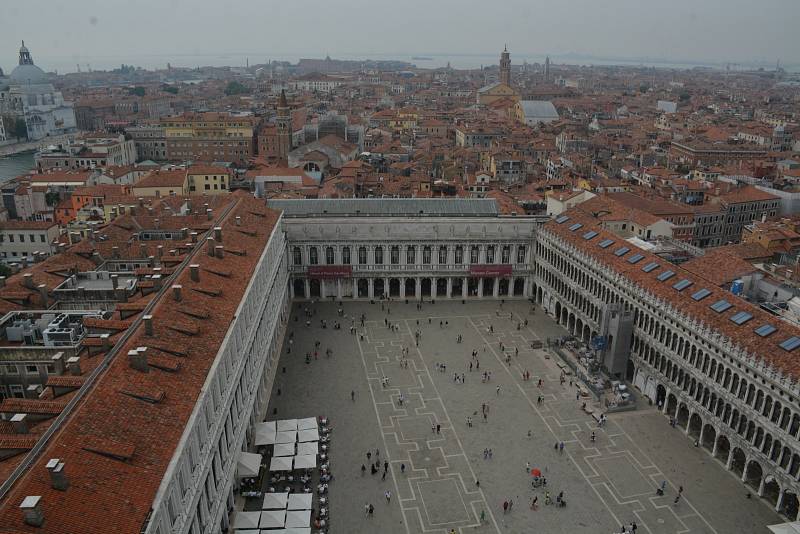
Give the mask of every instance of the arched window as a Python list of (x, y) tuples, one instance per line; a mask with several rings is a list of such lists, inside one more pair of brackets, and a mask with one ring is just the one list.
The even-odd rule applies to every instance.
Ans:
[(302, 255), (300, 247), (294, 247), (293, 250), (293, 264), (296, 265), (301, 265), (302, 263)]
[(399, 263), (399, 246), (393, 246), (391, 249), (391, 264), (394, 265), (398, 265)]
[(335, 263), (335, 255), (334, 248), (329, 246), (330, 247), (326, 247), (326, 264), (331, 265)]
[(342, 252), (342, 264), (347, 265), (351, 263), (350, 251), (350, 247), (345, 246), (347, 247), (343, 247)]
[(423, 256), (422, 261), (423, 259), (423, 264), (431, 264), (431, 254), (432, 254), (430, 246), (427, 246), (423, 247)]
[(486, 263), (492, 264), (495, 263), (495, 246), (491, 245), (487, 247), (486, 252)]
[(525, 262), (526, 248), (525, 246), (519, 246), (517, 250), (517, 263), (521, 264)]
[(383, 254), (383, 250), (381, 246), (377, 246), (379, 247), (376, 247), (374, 252), (375, 260), (375, 264), (377, 265), (381, 265), (384, 263)]
[(446, 264), (447, 262), (447, 249), (444, 245), (439, 247), (438, 259), (439, 264)]
[(359, 247), (358, 252), (358, 261), (359, 265), (366, 265), (367, 263), (367, 251), (366, 247), (361, 246), (363, 247)]
[(456, 246), (454, 253), (454, 263), (458, 265), (462, 264), (463, 262), (463, 257), (464, 253), (463, 246), (458, 245), (460, 246)]
[(470, 263), (473, 264), (477, 264), (479, 260), (479, 247), (477, 246), (472, 246), (470, 250)]
[(317, 265), (318, 263), (318, 252), (317, 247), (310, 247), (309, 252), (309, 264), (312, 265)]
[(408, 246), (407, 249), (407, 258), (406, 263), (410, 265), (416, 263), (416, 259), (415, 248), (414, 246)]
[(501, 263), (506, 264), (510, 263), (510, 256), (511, 248), (509, 245), (505, 245), (502, 249)]

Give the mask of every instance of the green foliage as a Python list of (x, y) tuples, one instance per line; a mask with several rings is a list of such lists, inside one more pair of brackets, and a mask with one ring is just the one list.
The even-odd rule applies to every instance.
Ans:
[(174, 86), (165, 85), (161, 87), (162, 91), (170, 93), (174, 95), (174, 94), (178, 94), (179, 90), (178, 87)]
[(229, 96), (234, 95), (249, 94), (249, 89), (241, 83), (234, 81), (232, 81), (227, 84), (224, 93)]
[(55, 206), (60, 200), (60, 196), (58, 192), (52, 191), (48, 191), (45, 195), (45, 201), (48, 206)]
[(689, 93), (685, 91), (683, 92), (681, 92), (679, 96), (679, 100), (682, 102), (686, 102), (686, 101), (690, 100), (691, 97)]
[(12, 273), (11, 269), (7, 265), (0, 263), (0, 276), (9, 277)]
[(2, 117), (3, 123), (7, 138), (23, 139), (27, 139), (28, 134), (27, 130), (27, 126), (23, 118), (7, 115)]
[(145, 88), (140, 86), (137, 86), (132, 88), (128, 88), (128, 93), (131, 95), (142, 97), (145, 95)]

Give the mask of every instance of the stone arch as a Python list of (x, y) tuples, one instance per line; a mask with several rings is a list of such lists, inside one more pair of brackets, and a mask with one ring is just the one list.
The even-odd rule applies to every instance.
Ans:
[(405, 287), (405, 298), (414, 298), (416, 295), (417, 282), (415, 278), (406, 278), (404, 285)]
[(667, 403), (667, 412), (670, 416), (674, 417), (676, 415), (678, 402), (677, 398), (674, 394), (670, 393), (667, 397), (666, 401)]
[(716, 445), (715, 458), (720, 459), (723, 463), (727, 463), (730, 452), (730, 442), (727, 436), (720, 434), (717, 438)]
[(301, 279), (293, 279), (293, 290), (295, 298), (307, 298), (305, 290), (305, 280)]
[(798, 513), (800, 510), (800, 501), (797, 494), (787, 489), (784, 494), (782, 504), (779, 510), (779, 512), (792, 521), (796, 520)]
[(575, 323), (576, 319), (574, 314), (573, 313), (569, 313), (568, 320), (568, 328), (567, 328), (570, 334), (574, 336), (575, 334)]
[(310, 297), (314, 297), (319, 298), (321, 295), (321, 287), (320, 280), (316, 279), (312, 279), (310, 282)]
[(556, 302), (555, 309), (555, 317), (557, 322), (560, 321), (562, 306), (560, 302)]
[(369, 280), (362, 278), (363, 279), (358, 279), (357, 284), (357, 298), (368, 298), (369, 294)]
[(716, 441), (716, 430), (711, 424), (707, 424), (703, 427), (702, 436), (702, 440), (701, 445), (709, 451), (713, 451), (713, 448)]
[(629, 382), (633, 382), (636, 372), (636, 368), (634, 363), (632, 359), (628, 359), (626, 366), (626, 370), (625, 379)]
[(686, 428), (688, 423), (689, 417), (689, 410), (685, 404), (681, 403), (679, 406), (676, 418), (676, 424), (682, 428)]
[(397, 278), (391, 278), (389, 281), (389, 296), (394, 297), (400, 297), (400, 280)]
[(761, 496), (771, 504), (773, 508), (776, 508), (778, 503), (778, 499), (780, 495), (781, 489), (775, 477), (771, 475), (765, 476)]
[(591, 341), (591, 332), (590, 328), (588, 324), (584, 324), (583, 331), (583, 342), (589, 344)]
[(655, 400), (657, 405), (663, 405), (666, 401), (667, 396), (667, 392), (665, 386), (658, 384), (656, 388), (656, 398)]
[(751, 460), (747, 465), (747, 467), (744, 478), (744, 482), (758, 493), (763, 475), (763, 470), (760, 464), (756, 460)]
[(740, 477), (742, 477), (744, 470), (746, 462), (746, 456), (744, 452), (739, 447), (734, 447), (731, 452), (730, 463), (730, 470), (735, 474)]
[(699, 414), (694, 413), (689, 416), (688, 422), (688, 435), (694, 439), (699, 439), (700, 435), (703, 425), (702, 419)]
[(432, 294), (432, 282), (430, 278), (422, 278), (420, 286), (420, 295), (423, 297), (430, 297)]

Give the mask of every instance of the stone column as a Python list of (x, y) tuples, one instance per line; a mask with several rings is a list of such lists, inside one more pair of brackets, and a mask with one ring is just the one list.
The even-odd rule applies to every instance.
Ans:
[(496, 278), (494, 279), (490, 279), (492, 280), (494, 284), (493, 291), (493, 296), (496, 300), (499, 296), (499, 295), (500, 278)]
[(716, 457), (717, 450), (717, 446), (719, 441), (718, 438), (719, 436), (718, 433), (715, 437), (714, 443), (712, 449), (712, 457)]
[(341, 279), (338, 279), (336, 280), (337, 284), (337, 299), (339, 299), (339, 301), (342, 297), (342, 288)]
[(292, 299), (295, 297), (294, 292), (294, 279), (290, 277), (289, 280), (289, 289), (288, 287), (289, 298)]
[(389, 278), (385, 278), (384, 281), (384, 295), (387, 299), (388, 298), (390, 294), (389, 285)]
[(775, 509), (776, 512), (780, 512), (780, 511), (782, 507), (785, 490), (781, 489), (778, 496), (777, 503)]
[(368, 298), (373, 300), (374, 296), (374, 280), (373, 278), (369, 278), (367, 279), (368, 283)]
[(479, 281), (478, 288), (477, 293), (478, 291), (478, 298), (483, 298), (483, 290), (484, 278), (480, 278)]
[(320, 300), (321, 300), (327, 297), (326, 288), (326, 280), (321, 278), (320, 283)]
[(468, 287), (467, 281), (468, 281), (467, 277), (463, 277), (462, 290), (462, 299), (464, 299), (467, 297)]
[(760, 481), (759, 486), (757, 493), (759, 497), (763, 497), (765, 482), (766, 474), (762, 472), (762, 476)]
[(399, 278), (400, 288), (400, 298), (404, 298), (406, 297), (405, 288), (405, 277), (401, 277)]
[(743, 472), (741, 479), (743, 483), (746, 481), (747, 476), (748, 464), (749, 460), (746, 456), (745, 458)]
[(447, 280), (447, 290), (446, 294), (447, 298), (451, 298), (452, 294), (452, 277), (448, 277)]
[(733, 459), (733, 453), (732, 455), (733, 448), (733, 444), (731, 443), (729, 448), (728, 457), (726, 461), (726, 470), (731, 470)]
[(310, 298), (310, 281), (307, 277), (305, 280), (304, 278), (305, 292), (305, 298)]

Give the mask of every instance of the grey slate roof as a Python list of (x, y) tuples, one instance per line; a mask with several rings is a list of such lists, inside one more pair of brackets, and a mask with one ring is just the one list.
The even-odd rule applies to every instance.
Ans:
[(358, 199), (277, 199), (267, 201), (268, 207), (283, 211), (285, 216), (404, 216), (498, 216), (498, 210), (494, 199), (429, 199), (407, 198), (362, 198)]
[(526, 119), (540, 118), (547, 119), (558, 119), (559, 116), (553, 104), (549, 101), (524, 100), (520, 102)]

